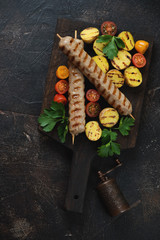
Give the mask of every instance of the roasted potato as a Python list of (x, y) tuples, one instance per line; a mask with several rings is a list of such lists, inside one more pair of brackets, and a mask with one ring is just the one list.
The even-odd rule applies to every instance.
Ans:
[(85, 29), (80, 33), (80, 35), (81, 39), (86, 43), (92, 43), (99, 35), (99, 30), (96, 28), (90, 27)]
[(112, 66), (119, 70), (125, 69), (126, 68), (130, 65), (132, 56), (131, 55), (130, 53), (125, 50), (119, 50), (117, 56), (112, 59), (114, 60), (111, 60), (111, 64), (114, 65)]
[(124, 83), (124, 78), (123, 74), (119, 71), (115, 69), (113, 69), (108, 72), (107, 73), (107, 79), (110, 79), (116, 86), (118, 88), (122, 87)]
[(92, 58), (103, 72), (106, 73), (109, 69), (109, 64), (106, 58), (102, 56), (96, 56), (92, 57)]
[(93, 49), (97, 55), (99, 55), (104, 56), (103, 52), (103, 48), (108, 44), (106, 43), (98, 43), (96, 39), (93, 44)]
[(101, 138), (102, 132), (102, 131), (100, 127), (98, 122), (96, 121), (90, 121), (86, 124), (85, 128), (85, 132), (88, 139), (92, 141), (96, 141), (99, 140), (100, 136)]
[(130, 51), (134, 48), (135, 42), (134, 44), (134, 39), (131, 33), (127, 31), (124, 31), (122, 32), (117, 36), (122, 39), (125, 45), (126, 46), (122, 49), (129, 51)]
[(129, 66), (131, 67), (126, 68), (124, 72), (125, 81), (128, 86), (133, 87), (138, 87), (142, 82), (142, 75), (138, 68), (134, 66)]
[(100, 123), (104, 126), (108, 128), (110, 128), (117, 124), (117, 123), (119, 119), (119, 115), (116, 109), (112, 108), (107, 108), (103, 109), (100, 113), (99, 117)]

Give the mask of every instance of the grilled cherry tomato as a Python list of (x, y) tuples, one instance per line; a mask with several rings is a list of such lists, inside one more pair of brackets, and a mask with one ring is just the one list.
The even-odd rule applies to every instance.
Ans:
[(86, 112), (89, 117), (97, 117), (99, 114), (101, 110), (99, 103), (95, 102), (89, 102), (86, 106)]
[(104, 21), (106, 22), (102, 23), (101, 27), (101, 31), (103, 35), (108, 35), (106, 34), (113, 36), (115, 35), (117, 31), (117, 27), (115, 23), (111, 21)]
[(64, 94), (68, 91), (69, 85), (67, 81), (65, 80), (61, 80), (57, 82), (55, 86), (55, 90), (60, 94)]
[(141, 53), (137, 53), (133, 55), (132, 60), (133, 63), (136, 67), (141, 68), (145, 66), (146, 64), (146, 59)]
[(65, 96), (61, 94), (56, 94), (54, 97), (54, 101), (60, 103), (64, 104), (64, 106), (67, 102), (67, 100)]
[(95, 102), (99, 100), (100, 96), (100, 94), (94, 89), (89, 89), (86, 94), (86, 97), (88, 101)]
[(138, 40), (135, 44), (135, 48), (137, 51), (138, 52), (142, 54), (144, 54), (148, 48), (149, 47), (149, 43), (146, 41), (142, 40)]

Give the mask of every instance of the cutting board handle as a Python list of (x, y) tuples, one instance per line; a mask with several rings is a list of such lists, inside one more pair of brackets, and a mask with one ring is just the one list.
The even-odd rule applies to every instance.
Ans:
[(71, 170), (68, 186), (68, 190), (66, 196), (65, 205), (65, 209), (69, 211), (75, 212), (82, 213), (85, 194), (87, 185), (90, 168), (92, 158), (94, 157), (92, 156), (87, 156), (90, 155), (85, 147), (83, 148), (78, 149), (78, 151), (74, 151), (73, 154)]

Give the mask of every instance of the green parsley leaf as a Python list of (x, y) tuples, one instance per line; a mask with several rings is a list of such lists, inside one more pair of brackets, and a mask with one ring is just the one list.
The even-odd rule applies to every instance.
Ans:
[(111, 141), (112, 142), (107, 143), (109, 144), (102, 145), (98, 148), (98, 152), (97, 150), (99, 156), (101, 157), (105, 157), (112, 156), (115, 154), (120, 155), (120, 145), (117, 143), (115, 143)]
[(111, 146), (112, 150), (115, 154), (120, 155), (120, 144), (113, 142), (111, 142)]
[(99, 156), (104, 157), (113, 156), (115, 154), (120, 154), (120, 146), (119, 144), (114, 142), (117, 138), (117, 133), (112, 131), (110, 128), (110, 130), (106, 129), (105, 128), (102, 132), (102, 137), (101, 142), (102, 140), (102, 145), (98, 148), (98, 152), (97, 150)]
[(49, 132), (52, 131), (55, 126), (57, 122), (58, 121), (51, 121), (51, 119), (48, 123), (43, 129), (45, 132)]
[[(110, 129), (103, 129), (101, 139), (102, 145), (98, 148), (97, 152), (100, 157), (104, 157), (113, 156), (114, 154), (119, 155), (120, 155), (120, 144), (119, 144), (115, 142), (117, 139), (117, 133)], [(118, 128), (114, 128), (114, 129), (118, 129), (123, 136), (127, 136), (128, 135), (131, 128), (131, 126), (133, 126), (135, 122), (135, 120), (129, 117), (122, 117), (120, 121), (119, 126)]]
[(68, 118), (66, 118), (62, 124), (58, 126), (58, 130), (57, 128), (58, 131), (58, 135), (62, 143), (64, 143), (66, 138), (66, 134), (68, 133)]
[(125, 117), (121, 118), (118, 129), (123, 136), (127, 136), (128, 135), (130, 130), (133, 125), (134, 127), (135, 121), (133, 118), (129, 117), (127, 117), (123, 118)]
[(103, 52), (105, 56), (106, 55), (109, 59), (113, 60), (112, 59), (117, 56), (118, 52), (118, 49), (114, 41), (114, 38), (112, 38), (112, 40), (103, 48)]
[(44, 109), (44, 113), (39, 116), (38, 121), (40, 125), (43, 129), (45, 132), (49, 132), (53, 130), (57, 123), (60, 122), (60, 124), (58, 127), (58, 135), (62, 143), (63, 142), (64, 144), (66, 136), (66, 135), (68, 131), (68, 117), (65, 116), (65, 108), (63, 104), (52, 101), (51, 105), (49, 109)]
[(108, 58), (112, 60), (113, 58), (117, 56), (118, 52), (118, 48), (124, 48), (125, 46), (124, 42), (119, 37), (107, 35), (103, 35), (98, 37), (97, 42), (101, 43), (105, 43), (108, 45), (104, 46), (103, 51), (104, 55), (108, 57)]
[(63, 104), (61, 103), (59, 103), (52, 101), (50, 108), (54, 111), (57, 112), (57, 111), (61, 112), (61, 116), (64, 116), (65, 114), (65, 108)]
[(99, 156), (102, 157), (108, 157), (109, 156), (109, 152), (110, 144), (109, 145), (105, 144), (107, 145), (102, 145), (98, 148), (98, 152), (97, 150)]
[(115, 41), (119, 49), (120, 48), (124, 48), (125, 46), (125, 45), (122, 39), (118, 37), (115, 37)]
[(44, 114), (45, 114), (49, 117), (53, 118), (53, 119), (57, 118), (61, 118), (63, 115), (61, 114), (63, 114), (61, 110), (53, 111), (55, 110), (49, 109), (44, 109)]
[(110, 41), (111, 41), (112, 37), (111, 35), (101, 35), (101, 37), (100, 35), (96, 41), (98, 43), (104, 43), (102, 42), (107, 43)]
[(105, 142), (109, 142), (111, 139), (111, 141), (115, 141), (117, 138), (117, 133), (112, 131), (111, 132), (111, 128), (110, 130), (106, 129), (105, 128), (102, 132), (102, 140), (105, 144)]

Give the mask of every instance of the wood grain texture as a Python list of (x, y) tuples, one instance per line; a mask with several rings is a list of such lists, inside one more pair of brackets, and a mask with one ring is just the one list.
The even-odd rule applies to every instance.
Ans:
[[(71, 140), (71, 136), (72, 135), (68, 134), (66, 141), (64, 145), (65, 146), (73, 150), (74, 154), (73, 153), (72, 165), (67, 193), (65, 206), (67, 210), (78, 212), (82, 212), (88, 177), (90, 169), (90, 165), (92, 158), (96, 153), (99, 142), (95, 143), (89, 141), (86, 137), (84, 132), (75, 138), (76, 145), (72, 145)], [(144, 95), (147, 82), (148, 75), (153, 43), (152, 37), (147, 36), (143, 36), (150, 44), (149, 48), (146, 55), (147, 64), (142, 70), (143, 82), (141, 86), (135, 89), (124, 86), (121, 91), (128, 97), (131, 102), (133, 106), (133, 114), (136, 119), (135, 125), (132, 129), (129, 136), (124, 137), (120, 134), (118, 136), (118, 142), (122, 149), (127, 149), (135, 147), (138, 131), (139, 126)], [(59, 65), (67, 65), (67, 58), (60, 50), (58, 46), (59, 38), (55, 35), (54, 43), (47, 77), (43, 102), (41, 113), (44, 109), (49, 107), (53, 99), (53, 97), (56, 93), (54, 87), (57, 81), (56, 74), (56, 70)], [(56, 33), (60, 34), (60, 36), (74, 36), (74, 31), (77, 30), (79, 34), (83, 29), (90, 26), (90, 24), (85, 22), (74, 21), (67, 19), (58, 19), (56, 29)], [(50, 134), (46, 133), (59, 143), (59, 139), (57, 135), (57, 129), (54, 129)], [(92, 56), (96, 55), (93, 52), (92, 45), (85, 45), (87, 52)], [(91, 85), (86, 77), (85, 80), (85, 90), (95, 87), (92, 84)], [(102, 97), (100, 103), (102, 108), (106, 107), (107, 104)], [(141, 35), (134, 34), (135, 40), (142, 39)], [(101, 25), (98, 23), (93, 26), (97, 27)], [(88, 122), (91, 119), (87, 118)], [(41, 132), (43, 130), (40, 128)]]

